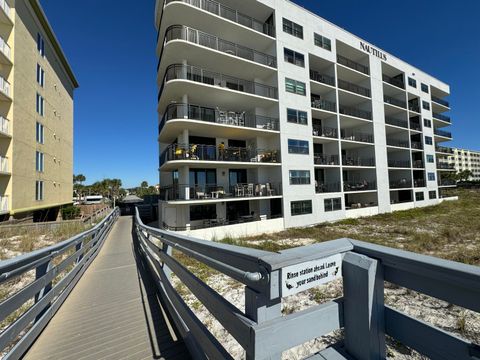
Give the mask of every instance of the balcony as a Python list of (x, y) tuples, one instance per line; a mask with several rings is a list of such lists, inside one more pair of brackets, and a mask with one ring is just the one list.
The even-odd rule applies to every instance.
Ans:
[(438, 186), (456, 186), (457, 184), (456, 180), (450, 179), (438, 179)]
[(336, 112), (336, 104), (337, 103), (322, 99), (312, 99), (311, 104), (312, 108), (329, 111), (332, 112)]
[(423, 144), (420, 142), (416, 141), (412, 141), (411, 143), (411, 147), (412, 149), (423, 150)]
[(433, 118), (450, 123), (451, 123), (451, 118), (447, 116), (437, 113), (433, 112)]
[(414, 186), (415, 188), (419, 188), (426, 187), (426, 183), (425, 179), (414, 179)]
[(410, 128), (411, 130), (420, 131), (420, 132), (422, 131), (422, 127), (421, 124), (413, 121), (410, 121)]
[(341, 186), (340, 182), (329, 183), (325, 183), (317, 182), (316, 180), (316, 183), (315, 190), (317, 194), (328, 193), (340, 192), (341, 190)]
[(1, 17), (4, 22), (9, 22), (7, 23), (12, 24), (12, 18), (11, 9), (9, 5), (6, 0), (0, 0), (0, 8), (3, 10), (0, 10), (0, 12), (2, 15)]
[(328, 127), (317, 125), (313, 125), (312, 130), (312, 135), (314, 136), (331, 138), (333, 139), (337, 139), (338, 137), (338, 130), (335, 128)]
[(370, 89), (360, 86), (350, 82), (339, 79), (338, 80), (338, 87), (341, 89), (358, 94), (362, 96), (369, 97), (371, 97), (371, 93)]
[(383, 74), (382, 79), (383, 77), (383, 81), (395, 86), (402, 89), (405, 89), (405, 85), (403, 81), (397, 78), (394, 78), (387, 75)]
[(164, 187), (160, 189), (160, 199), (164, 201), (223, 201), (226, 199), (252, 198), (273, 197), (281, 196), (281, 184), (268, 183), (252, 183), (238, 184), (228, 187), (217, 184), (205, 184), (187, 185), (177, 184)]
[(279, 131), (279, 120), (276, 118), (268, 117), (244, 112), (224, 111), (217, 108), (216, 109), (194, 105), (184, 104), (170, 104), (165, 111), (164, 115), (159, 125), (159, 135), (166, 123), (171, 120), (193, 120), (202, 121), (215, 124), (264, 130)]
[(436, 103), (444, 106), (448, 108), (450, 107), (449, 102), (445, 100), (439, 98), (432, 95), (431, 98), (432, 101)]
[(327, 85), (334, 86), (335, 86), (335, 78), (328, 75), (320, 74), (319, 72), (312, 70), (310, 70), (310, 79), (314, 81), (322, 83)]
[(9, 120), (5, 119), (4, 117), (0, 116), (0, 135), (6, 136), (10, 137), (10, 124)]
[(273, 68), (277, 68), (276, 57), (230, 42), (192, 28), (180, 25), (173, 25), (168, 28), (165, 35), (165, 44), (166, 44), (173, 40), (182, 40), (202, 46), (221, 52), (247, 60), (266, 66)]
[(376, 181), (369, 181), (365, 179), (362, 180), (358, 181), (344, 181), (343, 183), (343, 187), (345, 192), (370, 191), (375, 190), (376, 190), (377, 186), (376, 185)]
[(384, 102), (388, 104), (392, 105), (406, 109), (407, 108), (407, 104), (406, 101), (400, 100), (387, 95), (384, 95)]
[(440, 136), (448, 138), (452, 138), (452, 136), (451, 132), (444, 131), (439, 129), (434, 129), (434, 134)]
[(0, 37), (0, 51), (4, 56), (7, 60), (7, 63), (11, 64), (11, 49), (10, 47), (2, 37)]
[(389, 159), (388, 162), (388, 166), (394, 168), (410, 168), (411, 166), (411, 164), (409, 160), (399, 160)]
[(411, 111), (418, 113), (420, 113), (421, 112), (420, 107), (418, 101), (409, 101), (408, 105), (408, 109)]
[(413, 165), (414, 170), (415, 169), (423, 169), (425, 166), (423, 160), (414, 160), (412, 165)]
[(250, 148), (234, 147), (223, 147), (211, 145), (192, 144), (186, 145), (176, 144), (172, 144), (164, 150), (160, 157), (160, 166), (163, 166), (166, 162), (173, 161), (183, 161), (194, 162), (198, 161), (219, 162), (240, 162), (254, 164), (268, 163), (272, 164), (280, 162), (279, 154), (277, 150), (266, 150)]
[(0, 173), (10, 174), (9, 165), (9, 159), (5, 157), (0, 156)]
[(408, 129), (408, 122), (405, 120), (403, 120), (387, 116), (385, 118), (385, 123), (389, 125), (400, 127), (407, 129)]
[[(165, 86), (169, 81), (176, 80), (185, 80), (200, 83), (207, 85), (240, 92), (272, 99), (278, 99), (278, 91), (276, 87), (274, 87), (234, 77), (213, 72), (189, 65), (174, 64), (169, 66), (166, 71), (163, 84), (160, 89), (158, 99), (160, 101), (161, 95)], [(238, 103), (235, 98), (231, 99), (234, 103)]]
[(342, 156), (342, 165), (345, 167), (371, 167), (375, 166), (375, 160), (374, 158), (362, 157), (353, 154), (351, 155)]
[(338, 155), (331, 155), (319, 153), (315, 153), (314, 156), (314, 164), (316, 165), (329, 166), (337, 166), (340, 164)]
[(435, 148), (436, 152), (438, 152), (448, 154), (454, 154), (454, 150), (452, 148), (440, 146), (436, 146)]
[(223, 18), (244, 26), (272, 37), (275, 37), (275, 27), (255, 19), (247, 15), (241, 13), (234, 9), (228, 7), (215, 1), (209, 0), (166, 0), (166, 4), (173, 2), (182, 2), (198, 8)]
[(437, 162), (437, 169), (444, 170), (455, 170), (455, 168), (454, 164), (451, 164), (443, 162)]
[(342, 65), (354, 70), (360, 72), (364, 74), (369, 75), (369, 67), (349, 59), (343, 56), (339, 55), (337, 55), (337, 62)]
[(407, 141), (396, 139), (387, 138), (386, 142), (388, 146), (400, 147), (403, 148), (409, 148), (410, 146), (409, 142)]
[(346, 106), (340, 105), (339, 110), (340, 114), (359, 118), (368, 120), (372, 120), (372, 113), (369, 111), (353, 107)]
[(344, 140), (362, 142), (368, 143), (372, 143), (374, 142), (374, 138), (372, 134), (369, 134), (349, 129), (341, 129), (341, 138)]
[(2, 77), (0, 75), (0, 93), (6, 97), (7, 99), (11, 99), (10, 91), (11, 87), (9, 82)]
[(9, 211), (9, 197), (6, 195), (2, 196), (0, 196), (0, 213), (8, 213)]
[(390, 189), (399, 189), (412, 188), (412, 181), (408, 179), (403, 178), (403, 179), (392, 181), (389, 182)]

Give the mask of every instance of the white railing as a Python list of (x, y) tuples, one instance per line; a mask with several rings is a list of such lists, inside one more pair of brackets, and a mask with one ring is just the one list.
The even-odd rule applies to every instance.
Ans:
[(11, 59), (11, 49), (10, 47), (2, 37), (0, 37), (0, 50), (10, 61)]
[(11, 19), (11, 9), (9, 5), (6, 0), (0, 0), (0, 6), (10, 19)]
[(9, 97), (10, 97), (10, 83), (2, 77), (0, 75), (0, 91), (2, 92)]
[(4, 195), (5, 196), (0, 196), (0, 212), (8, 212), (9, 210), (8, 196)]
[(1, 116), (0, 117), (0, 132), (9, 135), (10, 133), (9, 124), (9, 120)]
[(8, 159), (8, 158), (0, 156), (0, 172), (5, 172), (5, 173), (9, 172)]

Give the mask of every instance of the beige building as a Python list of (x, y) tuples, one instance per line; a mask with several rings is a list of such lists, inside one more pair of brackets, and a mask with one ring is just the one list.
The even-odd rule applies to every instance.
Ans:
[(0, 0), (0, 213), (2, 219), (19, 218), (33, 215), (36, 220), (55, 219), (61, 206), (72, 203), (73, 145), (73, 93), (78, 84), (38, 0)]
[(449, 156), (449, 162), (455, 169), (457, 173), (467, 170), (471, 171), (473, 175), (471, 176), (469, 180), (474, 181), (480, 181), (480, 151), (469, 150), (467, 149), (453, 148), (453, 155)]

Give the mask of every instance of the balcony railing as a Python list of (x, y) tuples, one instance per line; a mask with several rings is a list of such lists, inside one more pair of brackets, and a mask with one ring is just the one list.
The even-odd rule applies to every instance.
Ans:
[(441, 99), (432, 95), (431, 98), (431, 100), (441, 105), (448, 107), (450, 107), (449, 102), (443, 99)]
[(414, 104), (409, 102), (408, 107), (409, 110), (417, 113), (420, 113), (420, 108), (418, 104)]
[(247, 93), (274, 99), (278, 99), (278, 92), (277, 88), (270, 86), (246, 80), (205, 70), (189, 65), (174, 64), (169, 66), (166, 71), (164, 82), (159, 92), (159, 100), (165, 84), (169, 81), (179, 79), (192, 81), (228, 89)]
[(390, 184), (390, 189), (396, 189), (411, 188), (412, 186), (412, 181), (409, 179), (399, 179), (401, 180), (390, 181), (389, 186)]
[(408, 128), (408, 122), (405, 120), (395, 118), (387, 116), (386, 115), (385, 120), (386, 124), (406, 128)]
[(384, 95), (384, 101), (385, 103), (393, 105), (407, 109), (407, 105), (406, 101), (400, 100), (387, 95)]
[(363, 74), (369, 75), (369, 67), (349, 59), (343, 56), (339, 55), (337, 55), (337, 62), (340, 64), (360, 72), (365, 73)]
[(164, 150), (160, 157), (160, 166), (169, 161), (187, 160), (190, 161), (209, 161), (232, 162), (267, 163), (275, 163), (280, 162), (279, 152), (276, 150), (267, 150), (250, 148), (217, 146), (212, 145), (190, 144), (188, 145), (172, 144)]
[(383, 81), (400, 88), (403, 89), (405, 89), (405, 85), (403, 79), (401, 81), (400, 79), (391, 77), (387, 75), (383, 74)]
[(398, 168), (410, 168), (411, 166), (411, 164), (409, 160), (399, 160), (389, 159), (388, 161), (388, 165), (389, 167)]
[(5, 157), (0, 156), (0, 172), (7, 173), (9, 172), (9, 159)]
[(2, 37), (0, 37), (0, 50), (10, 61), (11, 59), (11, 49), (10, 47)]
[(341, 137), (343, 140), (356, 141), (361, 142), (372, 143), (374, 142), (374, 138), (372, 134), (369, 134), (349, 129), (341, 129)]
[(4, 213), (9, 211), (9, 207), (8, 196), (6, 195), (2, 196), (0, 196), (0, 212)]
[(445, 115), (433, 112), (433, 118), (447, 122), (451, 123), (451, 118)]
[(328, 75), (322, 74), (319, 73), (319, 72), (312, 70), (310, 70), (310, 78), (311, 80), (326, 84), (331, 86), (335, 86), (335, 78)]
[(9, 120), (1, 116), (0, 117), (0, 132), (4, 134), (10, 135), (10, 131)]
[(315, 136), (332, 138), (337, 139), (338, 137), (338, 130), (335, 128), (317, 125), (313, 125), (312, 130), (312, 135)]
[(412, 164), (414, 169), (415, 168), (420, 169), (425, 167), (424, 164), (423, 160), (414, 160)]
[(314, 164), (317, 165), (338, 165), (340, 164), (338, 155), (331, 155), (319, 153), (315, 153), (314, 156)]
[(180, 39), (219, 51), (231, 55), (255, 62), (264, 65), (274, 68), (276, 68), (276, 57), (236, 44), (232, 42), (221, 39), (217, 37), (200, 31), (195, 29), (180, 25), (173, 25), (168, 28), (165, 35), (165, 43), (174, 40)]
[(452, 138), (452, 133), (450, 132), (445, 131), (438, 129), (434, 129), (434, 134), (440, 136), (450, 138)]
[(2, 92), (9, 97), (10, 97), (10, 83), (2, 77), (0, 75), (0, 91)]
[(422, 129), (421, 124), (416, 122), (410, 121), (410, 128), (411, 130), (422, 131)]
[(426, 183), (425, 179), (415, 179), (413, 180), (414, 184), (414, 187), (417, 188), (422, 187), (426, 187)]
[(6, 0), (0, 0), (0, 7), (7, 15), (11, 20), (11, 9), (9, 5)]
[(408, 141), (395, 139), (389, 138), (387, 136), (386, 142), (388, 146), (392, 146), (405, 148), (409, 148), (410, 146), (409, 142)]
[(207, 0), (166, 0), (166, 4), (177, 1), (183, 2), (231, 21), (247, 27), (275, 38), (275, 26), (262, 22), (251, 17), (247, 15), (241, 13), (234, 9), (228, 7), (215, 1)]
[(438, 179), (438, 185), (441, 186), (455, 186), (457, 184), (456, 180), (450, 179)]
[(253, 183), (237, 184), (227, 187), (217, 184), (202, 184), (188, 185), (176, 184), (160, 188), (160, 199), (166, 201), (191, 200), (210, 200), (236, 198), (265, 197), (280, 196), (282, 188), (280, 184), (268, 183)]
[(337, 103), (326, 100), (320, 99), (312, 99), (311, 104), (312, 107), (318, 109), (326, 110), (327, 111), (336, 112), (336, 104)]
[(411, 148), (421, 150), (423, 149), (423, 144), (420, 142), (416, 141), (412, 141), (411, 144)]
[(345, 192), (358, 191), (364, 191), (375, 190), (377, 189), (376, 182), (377, 181), (366, 180), (368, 179), (361, 179), (363, 180), (355, 181), (344, 181), (343, 183), (343, 187)]
[(371, 93), (370, 89), (360, 86), (350, 82), (339, 79), (338, 80), (338, 87), (344, 90), (348, 91), (367, 97), (371, 97)]
[(372, 167), (370, 166), (375, 166), (375, 159), (373, 158), (362, 157), (355, 155), (345, 155), (347, 156), (342, 156), (342, 165), (345, 166), (361, 166), (359, 167), (365, 166)]
[(347, 116), (351, 116), (368, 120), (372, 120), (372, 112), (353, 107), (345, 106), (340, 105), (339, 109), (340, 113)]
[(437, 162), (437, 169), (454, 170), (455, 170), (455, 168), (454, 164), (451, 164), (443, 162)]
[(440, 146), (436, 146), (435, 148), (437, 152), (452, 154), (454, 154), (454, 150), (452, 148)]
[(318, 182), (316, 179), (316, 184), (315, 189), (316, 193), (325, 193), (340, 192), (341, 190), (341, 186), (340, 182), (328, 183), (324, 183)]
[(252, 128), (257, 129), (272, 130), (279, 131), (279, 122), (278, 118), (267, 117), (245, 112), (240, 113), (231, 111), (225, 111), (218, 109), (203, 107), (195, 105), (183, 104), (169, 104), (159, 125), (159, 134), (167, 121), (177, 119), (183, 119), (196, 120), (219, 124), (226, 125)]

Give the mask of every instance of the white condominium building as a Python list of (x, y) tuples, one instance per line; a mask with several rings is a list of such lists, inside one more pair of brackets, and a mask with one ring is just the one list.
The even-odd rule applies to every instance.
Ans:
[(468, 180), (475, 181), (480, 181), (480, 151), (476, 151), (464, 149), (452, 148), (453, 154), (448, 158), (450, 163), (455, 169), (457, 173), (467, 170), (471, 171), (473, 175)]
[(443, 174), (454, 170), (447, 160), (450, 149), (438, 145), (452, 139), (451, 133), (444, 130), (452, 121), (444, 113), (450, 111), (448, 85), (297, 5), (287, 0), (223, 0), (218, 2), (207, 0), (157, 0), (155, 21), (158, 31), (158, 94), (161, 200), (159, 206), (159, 220), (163, 227), (175, 231), (186, 231), (204, 237), (259, 233), (434, 204), (440, 202), (442, 188), (453, 185)]

